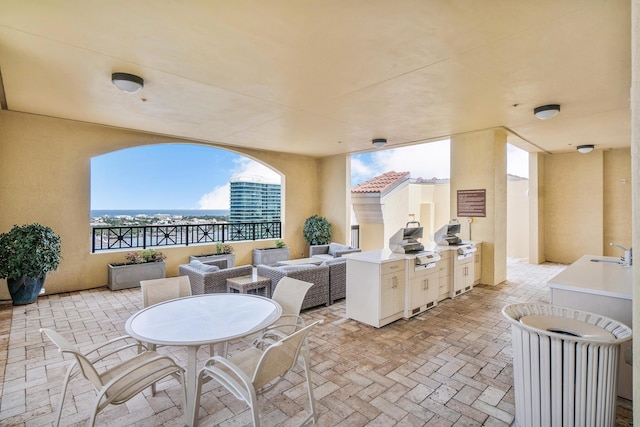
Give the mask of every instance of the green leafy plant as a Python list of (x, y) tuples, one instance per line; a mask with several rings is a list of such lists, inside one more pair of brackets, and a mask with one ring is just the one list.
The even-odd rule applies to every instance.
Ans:
[(279, 239), (275, 241), (276, 248), (282, 248), (286, 247), (286, 245), (284, 241)]
[(223, 254), (230, 254), (234, 253), (234, 249), (230, 244), (226, 244), (219, 242), (215, 244), (216, 250), (216, 255)]
[(131, 252), (127, 253), (125, 257), (127, 261), (127, 264), (137, 264), (153, 262), (161, 262), (165, 260), (166, 256), (162, 252), (151, 249), (147, 249), (137, 252)]
[(329, 244), (331, 240), (331, 225), (327, 219), (321, 216), (314, 215), (308, 218), (307, 218), (304, 224), (303, 232), (304, 238), (308, 241), (310, 245), (320, 245)]
[(34, 223), (34, 224), (20, 226), (14, 225), (12, 229), (8, 232), (0, 234), (0, 278), (15, 280), (23, 277), (38, 278), (44, 277), (48, 272), (57, 270), (61, 259), (61, 238), (49, 227)]

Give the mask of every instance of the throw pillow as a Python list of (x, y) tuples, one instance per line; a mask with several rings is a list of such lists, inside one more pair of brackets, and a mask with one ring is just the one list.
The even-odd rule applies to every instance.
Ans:
[(333, 256), (335, 257), (337, 252), (338, 252), (350, 249), (350, 246), (336, 243), (330, 243), (328, 253)]
[(191, 261), (189, 265), (193, 267), (195, 269), (201, 272), (205, 273), (210, 272), (214, 272), (220, 270), (219, 266), (205, 264), (200, 261), (196, 260), (192, 261)]
[(338, 257), (340, 258), (335, 258), (330, 260), (322, 261), (324, 262), (320, 265), (325, 265), (330, 266), (332, 265), (345, 263), (346, 265), (346, 258)]
[(291, 271), (295, 271), (306, 270), (311, 268), (315, 268), (318, 266), (311, 264), (299, 264), (301, 265), (284, 266), (278, 267), (280, 270), (288, 272)]

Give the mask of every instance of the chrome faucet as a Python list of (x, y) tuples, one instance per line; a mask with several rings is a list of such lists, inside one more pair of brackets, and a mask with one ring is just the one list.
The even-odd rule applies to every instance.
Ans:
[(615, 246), (623, 250), (624, 252), (623, 256), (621, 256), (621, 262), (622, 260), (624, 266), (628, 267), (632, 265), (632, 248), (628, 248), (628, 249), (616, 243), (611, 242), (609, 246)]

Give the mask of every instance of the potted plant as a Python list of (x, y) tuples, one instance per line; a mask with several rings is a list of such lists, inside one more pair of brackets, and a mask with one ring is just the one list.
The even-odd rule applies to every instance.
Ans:
[(268, 265), (274, 265), (278, 262), (288, 260), (290, 259), (290, 251), (283, 240), (277, 239), (275, 242), (275, 247), (261, 248), (253, 249), (252, 254), (252, 262), (255, 266), (263, 264)]
[(308, 218), (307, 218), (304, 224), (303, 232), (304, 238), (308, 241), (310, 245), (325, 245), (331, 243), (331, 225), (327, 219), (322, 216), (314, 215)]
[(108, 265), (108, 285), (111, 290), (117, 290), (136, 287), (140, 287), (140, 280), (145, 280), (162, 278), (166, 277), (166, 268), (165, 261), (166, 257), (162, 252), (151, 249), (146, 249), (138, 252), (130, 252), (125, 255), (126, 262), (122, 263), (113, 263)]
[(20, 226), (14, 225), (12, 229), (8, 232), (0, 234), (0, 278), (7, 279), (8, 287), (14, 305), (28, 304), (34, 302), (40, 293), (48, 272), (57, 270), (61, 259), (60, 237), (49, 227), (34, 223), (34, 224)]
[(214, 244), (215, 252), (207, 254), (198, 255), (194, 255), (190, 256), (190, 261), (196, 260), (204, 262), (215, 260), (224, 259), (227, 261), (227, 269), (235, 266), (235, 252), (233, 247), (229, 244), (218, 242)]

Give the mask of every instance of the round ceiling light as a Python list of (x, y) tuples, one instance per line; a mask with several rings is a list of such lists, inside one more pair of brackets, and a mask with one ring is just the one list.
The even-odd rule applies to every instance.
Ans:
[(387, 142), (388, 141), (384, 138), (376, 138), (372, 140), (372, 145), (377, 148), (381, 148), (385, 146)]
[(560, 111), (560, 104), (548, 104), (550, 105), (539, 106), (534, 109), (534, 114), (538, 119), (544, 120), (552, 118), (556, 116)]
[(594, 150), (594, 145), (590, 144), (586, 145), (581, 145), (577, 146), (577, 151), (583, 154), (591, 153), (590, 152)]
[(140, 77), (132, 74), (117, 72), (112, 74), (112, 83), (122, 91), (128, 93), (134, 93), (142, 89), (144, 85), (144, 80)]

